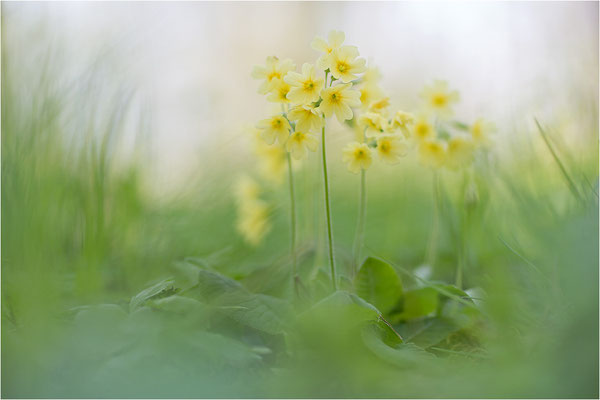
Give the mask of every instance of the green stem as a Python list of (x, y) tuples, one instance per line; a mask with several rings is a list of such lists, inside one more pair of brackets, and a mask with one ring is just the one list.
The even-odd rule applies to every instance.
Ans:
[(462, 289), (463, 279), (463, 274), (466, 264), (466, 238), (468, 226), (468, 216), (469, 210), (467, 209), (466, 198), (466, 192), (468, 184), (468, 178), (466, 170), (463, 174), (462, 202), (460, 210), (461, 220), (461, 225), (459, 235), (459, 256), (457, 266), (455, 285), (460, 289)]
[[(358, 270), (360, 261), (360, 254), (364, 239), (364, 233), (366, 222), (366, 171), (361, 168), (361, 176), (359, 194), (359, 211), (353, 249), (353, 268), (352, 275), (354, 276)], [(366, 127), (363, 133), (363, 144), (366, 140)]]
[(364, 233), (366, 221), (366, 171), (363, 169), (361, 169), (361, 175), (359, 195), (359, 212), (357, 226), (354, 243), (353, 250), (354, 257), (353, 270), (353, 276), (358, 271), (360, 260), (360, 254), (364, 238)]
[(329, 189), (326, 155), (325, 130), (325, 126), (323, 126), (322, 131), (322, 156), (323, 166), (324, 188), (325, 205), (327, 221), (328, 240), (329, 248), (329, 259), (331, 271), (332, 283), (333, 290), (337, 292), (337, 287), (335, 267), (333, 242), (332, 223), (330, 206)]
[(439, 189), (439, 182), (438, 171), (434, 171), (433, 174), (432, 184), (433, 206), (433, 220), (432, 229), (428, 246), (427, 255), (426, 260), (427, 264), (433, 267), (436, 261), (437, 254), (437, 250), (439, 231), (440, 196)]
[(537, 119), (534, 118), (535, 122), (542, 137), (546, 145), (555, 161), (559, 167), (562, 173), (568, 184), (569, 188), (573, 195), (578, 201), (584, 201), (577, 187), (571, 178), (567, 171), (565, 167), (558, 156), (550, 142), (544, 130), (541, 126)]
[(290, 203), (290, 227), (291, 231), (290, 238), (290, 247), (292, 262), (292, 280), (294, 284), (294, 288), (296, 295), (298, 294), (297, 279), (297, 268), (296, 245), (296, 215), (295, 196), (293, 175), (292, 166), (292, 161), (291, 156), (289, 152), (287, 152), (288, 171), (289, 179)]

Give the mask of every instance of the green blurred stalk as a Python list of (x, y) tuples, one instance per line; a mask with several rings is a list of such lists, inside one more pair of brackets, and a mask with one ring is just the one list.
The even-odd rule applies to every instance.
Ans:
[(434, 266), (437, 256), (437, 249), (439, 238), (439, 221), (440, 205), (441, 201), (439, 187), (439, 172), (434, 169), (432, 180), (433, 215), (432, 229), (429, 240), (426, 256), (426, 263), (432, 267)]
[[(354, 276), (358, 271), (360, 260), (360, 254), (364, 239), (364, 233), (366, 222), (366, 171), (361, 168), (361, 176), (359, 192), (359, 212), (357, 221), (357, 225), (353, 247), (353, 266), (352, 275)], [(365, 135), (366, 129), (363, 132), (363, 144), (366, 139)]]
[(333, 290), (337, 292), (337, 287), (335, 265), (333, 243), (332, 225), (331, 210), (329, 194), (329, 188), (327, 166), (326, 153), (325, 130), (325, 126), (323, 126), (322, 131), (322, 151), (323, 171), (324, 183), (325, 205), (327, 221), (328, 242), (329, 248), (329, 259), (331, 271), (332, 285)]
[(298, 295), (298, 286), (297, 288), (298, 280), (297, 268), (296, 245), (296, 212), (295, 197), (294, 184), (291, 155), (287, 151), (288, 174), (290, 197), (290, 247), (292, 262), (292, 278), (294, 290), (295, 294)]

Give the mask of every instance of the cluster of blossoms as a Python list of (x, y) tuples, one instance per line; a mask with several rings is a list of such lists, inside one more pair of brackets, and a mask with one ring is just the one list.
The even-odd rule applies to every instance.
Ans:
[(452, 107), (459, 101), (459, 93), (448, 88), (447, 82), (441, 81), (434, 81), (432, 85), (426, 86), (421, 93), (423, 104), (422, 108), (412, 122), (412, 134), (418, 145), (420, 159), (423, 164), (437, 169), (443, 167), (453, 170), (457, 170), (468, 166), (472, 163), (476, 150), (486, 148), (491, 144), (490, 135), (495, 129), (494, 125), (480, 118), (470, 126), (460, 122), (451, 120), (454, 114)]
[(408, 152), (409, 125), (414, 121), (413, 115), (400, 110), (393, 116), (389, 115), (389, 98), (385, 97), (378, 84), (380, 77), (378, 70), (366, 67), (366, 61), (360, 57), (356, 46), (344, 45), (345, 36), (343, 32), (333, 31), (328, 34), (328, 40), (317, 36), (310, 45), (322, 54), (314, 64), (304, 63), (299, 74), (293, 61), (289, 59), (281, 60), (273, 56), (268, 57), (264, 66), (256, 66), (251, 75), (261, 81), (258, 92), (265, 95), (268, 101), (282, 104), (282, 112), (261, 121), (257, 126), (267, 144), (277, 143), (285, 148), (295, 160), (304, 158), (308, 151), (315, 151), (319, 143), (314, 134), (322, 129), (326, 118), (334, 116), (341, 122), (358, 120), (358, 124), (365, 132), (362, 140), (350, 143), (343, 149), (343, 158), (351, 172), (357, 172), (370, 166), (373, 158), (372, 149), (376, 149), (377, 153), (384, 162), (394, 164)]
[(357, 85), (360, 93), (361, 109), (358, 115), (356, 127), (359, 140), (347, 144), (343, 151), (343, 159), (351, 172), (357, 173), (370, 167), (374, 151), (384, 163), (395, 164), (408, 153), (410, 133), (408, 128), (413, 119), (412, 114), (399, 110), (394, 114), (389, 113), (390, 99), (384, 95), (384, 92), (379, 85), (381, 76), (377, 68), (369, 68), (365, 73)]
[[(264, 176), (280, 181), (283, 177), (286, 163), (290, 188), (290, 237), (294, 284), (297, 282), (295, 244), (296, 231), (295, 226), (296, 214), (292, 160), (302, 160), (321, 146), (325, 204), (332, 283), (336, 289), (335, 263), (328, 178), (325, 133), (328, 119), (335, 117), (341, 124), (346, 124), (356, 130), (356, 138), (341, 149), (342, 159), (350, 172), (361, 174), (358, 221), (353, 253), (357, 265), (363, 239), (366, 214), (366, 172), (372, 164), (375, 157), (387, 164), (397, 164), (412, 148), (417, 150), (421, 163), (434, 169), (444, 167), (455, 170), (471, 165), (476, 150), (487, 147), (490, 143), (489, 136), (494, 126), (483, 120), (467, 125), (453, 119), (453, 107), (459, 100), (459, 93), (450, 89), (445, 81), (435, 81), (421, 92), (422, 105), (414, 112), (391, 110), (390, 100), (380, 86), (381, 75), (377, 69), (366, 65), (355, 46), (344, 44), (345, 36), (343, 32), (331, 31), (327, 38), (315, 37), (310, 46), (321, 53), (314, 63), (303, 63), (300, 68), (290, 59), (280, 59), (274, 56), (267, 57), (264, 65), (253, 67), (252, 77), (260, 81), (258, 92), (280, 108), (269, 117), (258, 122), (254, 130), (257, 139), (256, 152), (259, 157), (259, 168)], [(268, 208), (256, 196), (239, 194), (240, 222), (237, 228), (253, 243), (257, 243), (268, 230)], [(247, 183), (244, 192), (250, 192)]]
[[(366, 70), (364, 58), (360, 58), (356, 47), (343, 44), (345, 37), (343, 32), (332, 31), (329, 35), (328, 41), (319, 37), (315, 38), (311, 45), (322, 54), (314, 64), (304, 63), (301, 68), (301, 72), (296, 72), (296, 66), (291, 59), (280, 60), (273, 56), (267, 57), (265, 66), (255, 66), (251, 76), (262, 81), (258, 93), (265, 94), (268, 101), (282, 104), (282, 112), (259, 122), (257, 128), (262, 132), (262, 137), (267, 144), (277, 143), (282, 146), (297, 160), (304, 158), (309, 151), (316, 151), (318, 144), (316, 133), (323, 129), (326, 118), (334, 116), (341, 122), (352, 119), (354, 115), (352, 107), (360, 107), (360, 92), (352, 88), (353, 82), (358, 79), (358, 75)], [(328, 85), (328, 76), (332, 76)]]
[(255, 245), (259, 244), (263, 237), (270, 231), (271, 227), (268, 216), (270, 209), (266, 202), (259, 198), (260, 192), (260, 188), (256, 181), (247, 176), (242, 176), (237, 183), (235, 192), (238, 212), (238, 217), (237, 230), (250, 244)]
[(279, 185), (283, 182), (285, 176), (287, 163), (286, 158), (286, 151), (285, 147), (277, 144), (269, 145), (262, 139), (261, 131), (253, 127), (248, 127), (247, 131), (251, 133), (253, 141), (253, 151), (257, 158), (257, 171), (261, 178), (270, 184)]

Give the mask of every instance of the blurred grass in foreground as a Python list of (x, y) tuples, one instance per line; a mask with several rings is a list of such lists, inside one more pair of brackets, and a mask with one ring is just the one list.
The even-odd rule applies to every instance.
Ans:
[[(547, 133), (579, 195), (574, 196), (538, 131), (525, 132), (502, 157), (483, 161), (474, 178), (478, 192), (468, 231), (465, 287), (483, 289), (482, 319), (476, 326), (457, 331), (425, 350), (410, 343), (394, 344), (402, 353), (391, 353), (379, 325), (362, 327), (362, 310), (342, 294), (327, 298), (327, 290), (313, 292), (314, 307), (300, 306), (296, 312), (286, 301), (291, 295), (285, 206), (275, 209), (273, 230), (257, 250), (246, 246), (235, 233), (232, 184), (243, 166), (212, 168), (203, 164), (202, 177), (172, 199), (159, 201), (147, 191), (142, 113), (135, 112), (135, 96), (118, 85), (101, 87), (108, 80), (98, 65), (73, 82), (65, 82), (59, 71), (60, 58), (51, 50), (37, 54), (37, 68), (25, 69), (14, 48), (2, 44), (2, 397), (598, 397), (598, 115), (574, 116), (588, 132), (581, 149), (559, 144), (560, 131)], [(389, 260), (401, 276), (404, 289), (419, 288), (419, 281), (407, 273), (422, 265), (431, 224), (431, 174), (409, 157), (396, 168), (370, 172), (366, 254)], [(300, 194), (300, 268), (304, 282), (326, 281), (327, 271), (324, 256), (324, 227), (313, 224), (323, 220), (323, 211), (312, 202), (318, 178), (315, 158), (310, 158), (297, 176)], [(430, 279), (453, 282), (463, 211), (459, 205), (463, 189), (461, 175), (448, 173), (442, 177), (444, 195), (439, 257)], [(335, 237), (341, 276), (347, 275), (356, 215), (356, 179), (334, 163), (332, 187)], [(275, 315), (265, 326), (236, 317), (236, 311), (258, 301)], [(120, 138), (138, 131), (135, 151), (127, 151)], [(288, 204), (284, 187), (269, 192), (274, 204)], [(398, 324), (404, 338), (419, 335)], [(144, 292), (167, 277), (173, 279)], [(221, 298), (225, 286), (229, 297)]]

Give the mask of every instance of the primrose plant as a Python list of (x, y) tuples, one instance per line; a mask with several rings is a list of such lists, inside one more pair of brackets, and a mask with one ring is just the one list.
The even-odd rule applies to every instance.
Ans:
[[(490, 146), (489, 134), (494, 126), (481, 119), (470, 126), (452, 119), (454, 106), (459, 100), (458, 92), (450, 89), (445, 81), (435, 81), (423, 89), (421, 106), (415, 111), (391, 110), (390, 101), (380, 86), (381, 76), (377, 68), (366, 66), (365, 58), (360, 58), (357, 47), (345, 44), (345, 33), (331, 30), (327, 39), (316, 36), (310, 47), (321, 53), (314, 63), (303, 63), (298, 73), (296, 64), (290, 59), (280, 59), (274, 56), (267, 57), (264, 65), (254, 67), (252, 77), (261, 81), (258, 90), (269, 102), (280, 103), (280, 111), (257, 123), (256, 132), (261, 142), (259, 156), (263, 171), (280, 170), (287, 163), (290, 203), (290, 248), (293, 282), (297, 294), (299, 282), (296, 249), (296, 199), (293, 162), (306, 158), (309, 152), (317, 152), (320, 143), (329, 263), (333, 291), (337, 290), (336, 270), (326, 144), (328, 119), (335, 117), (342, 124), (354, 127), (357, 138), (338, 150), (351, 173), (360, 174), (358, 217), (353, 246), (352, 277), (357, 273), (366, 224), (366, 172), (376, 157), (385, 164), (398, 164), (400, 159), (416, 148), (421, 163), (434, 171), (434, 221), (426, 260), (433, 266), (438, 233), (439, 204), (438, 169), (445, 167), (454, 171), (464, 169), (471, 165), (475, 151)], [(242, 211), (241, 215), (246, 217), (244, 228), (239, 229), (247, 234), (262, 237), (268, 230), (265, 208), (255, 206)], [(255, 244), (260, 240), (250, 238)], [(456, 275), (463, 274), (460, 268)]]

